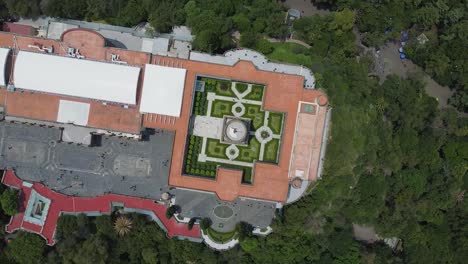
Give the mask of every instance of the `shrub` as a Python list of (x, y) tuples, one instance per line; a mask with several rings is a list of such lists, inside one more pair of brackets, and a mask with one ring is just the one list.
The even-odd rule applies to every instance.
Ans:
[(175, 205), (172, 206), (168, 207), (170, 208), (167, 208), (165, 215), (167, 219), (169, 219), (176, 213), (177, 209)]
[(192, 230), (193, 227), (196, 221), (196, 218), (191, 218), (190, 221), (189, 221), (187, 226), (188, 230)]
[(12, 189), (5, 189), (0, 197), (0, 202), (3, 210), (6, 214), (11, 216), (15, 215), (18, 211), (18, 194), (16, 190)]
[(258, 240), (255, 238), (245, 238), (240, 244), (241, 248), (246, 252), (251, 252), (255, 250), (257, 248), (258, 244)]
[(209, 229), (212, 224), (212, 222), (210, 218), (206, 217), (202, 219), (200, 223), (200, 228), (204, 230)]

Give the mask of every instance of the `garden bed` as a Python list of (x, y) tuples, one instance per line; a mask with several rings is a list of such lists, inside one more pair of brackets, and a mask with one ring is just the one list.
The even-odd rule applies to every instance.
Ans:
[(264, 154), (263, 159), (263, 161), (268, 162), (277, 163), (278, 158), (279, 146), (280, 144), (279, 139), (272, 139), (271, 141), (265, 144)]
[(270, 112), (269, 115), (268, 122), (268, 126), (272, 131), (275, 134), (279, 134), (282, 132), (282, 128), (283, 114), (278, 112)]
[(235, 230), (228, 232), (219, 232), (215, 230), (212, 228), (208, 228), (204, 230), (205, 235), (206, 234), (214, 241), (221, 244), (226, 243), (238, 237), (238, 232)]
[(243, 98), (245, 99), (258, 101), (262, 101), (263, 100), (264, 86), (260, 85), (252, 85), (252, 91), (247, 95)]
[(211, 115), (212, 117), (216, 117), (221, 118), (225, 115), (233, 116), (232, 115), (232, 108), (235, 103), (233, 102), (219, 100), (215, 100), (212, 104)]

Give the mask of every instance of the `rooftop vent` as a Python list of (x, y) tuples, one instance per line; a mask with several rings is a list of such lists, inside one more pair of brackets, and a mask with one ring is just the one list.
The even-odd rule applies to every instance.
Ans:
[(28, 48), (36, 49), (42, 52), (49, 53), (53, 53), (54, 49), (53, 46), (47, 47), (43, 46), (40, 44), (35, 43), (35, 45), (28, 45)]
[(115, 63), (123, 64), (127, 64), (127, 62), (123, 61), (120, 60), (120, 56), (117, 54), (111, 54), (111, 61)]
[(67, 52), (67, 56), (80, 59), (84, 59), (86, 57), (82, 55), (81, 55), (79, 51), (79, 49), (76, 49), (72, 47), (68, 47)]
[(7, 91), (11, 92), (15, 91), (15, 87), (14, 84), (8, 84), (7, 87)]

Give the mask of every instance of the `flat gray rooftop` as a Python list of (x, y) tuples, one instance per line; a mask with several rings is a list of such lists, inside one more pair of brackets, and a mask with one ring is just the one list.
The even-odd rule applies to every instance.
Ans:
[(13, 168), (21, 179), (33, 182), (40, 182), (55, 190), (65, 194), (79, 196), (95, 196), (110, 192), (118, 194), (157, 199), (161, 198), (161, 193), (168, 190), (168, 180), (170, 159), (172, 154), (173, 132), (161, 131), (150, 137), (149, 141), (145, 142), (122, 138), (103, 136), (102, 146), (98, 147), (81, 146), (64, 142), (59, 142), (61, 131), (57, 128), (51, 128), (18, 123), (0, 122), (0, 167), (7, 168)]
[(181, 207), (181, 215), (185, 217), (209, 217), (212, 221), (212, 227), (216, 230), (221, 231), (229, 231), (234, 229), (236, 224), (241, 221), (250, 223), (257, 227), (263, 228), (270, 225), (276, 209), (276, 202), (265, 201), (243, 198), (238, 198), (232, 202), (227, 202), (219, 200), (215, 194), (201, 191), (189, 191), (185, 189), (176, 189), (171, 191), (171, 194), (175, 195), (176, 199), (175, 203)]

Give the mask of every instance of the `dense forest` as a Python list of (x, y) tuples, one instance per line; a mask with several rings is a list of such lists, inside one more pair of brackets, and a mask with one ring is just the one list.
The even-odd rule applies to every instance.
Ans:
[[(0, 263), (300, 263), (465, 263), (468, 258), (468, 199), (464, 199), (468, 184), (468, 121), (452, 108), (440, 109), (436, 100), (425, 93), (423, 83), (416, 75), (403, 79), (392, 75), (382, 82), (368, 75), (373, 62), (371, 57), (360, 56), (353, 28), (360, 30), (366, 45), (375, 46), (398, 39), (401, 31), (406, 29), (413, 37), (424, 33), (430, 40), (425, 45), (409, 40), (407, 55), (439, 82), (457, 91), (451, 101), (458, 111), (467, 111), (468, 55), (463, 51), (468, 45), (468, 4), (462, 0), (395, 1), (315, 0), (332, 11), (327, 15), (303, 18), (295, 22), (293, 27), (298, 36), (312, 47), (291, 46), (282, 60), (294, 63), (299, 60), (314, 71), (320, 89), (327, 91), (332, 108), (332, 124), (323, 177), (312, 188), (309, 195), (280, 211), (272, 225), (274, 232), (266, 237), (244, 236), (238, 248), (224, 252), (213, 252), (203, 245), (166, 238), (156, 224), (134, 214), (132, 229), (124, 237), (116, 236), (112, 216), (88, 218), (82, 216), (61, 218), (57, 235), (62, 240), (54, 247), (46, 247), (44, 241), (35, 235), (21, 233), (0, 251)], [(158, 31), (167, 32), (174, 25), (189, 25), (195, 36), (194, 48), (210, 52), (219, 52), (235, 46), (230, 34), (237, 29), (241, 34), (240, 45), (256, 49), (270, 56), (280, 47), (262, 37), (284, 38), (289, 32), (284, 22), (284, 8), (280, 2), (264, 0), (190, 0), (160, 0), (0, 0), (1, 16), (33, 16), (44, 15), (90, 20), (130, 26), (148, 20)], [(403, 242), (401, 250), (393, 251), (381, 242), (366, 245), (353, 239), (352, 223), (373, 226), (381, 237), (399, 237)], [(11, 212), (9, 194), (2, 195), (0, 200), (5, 212), (0, 215), (4, 225), (8, 218), (3, 215)]]

